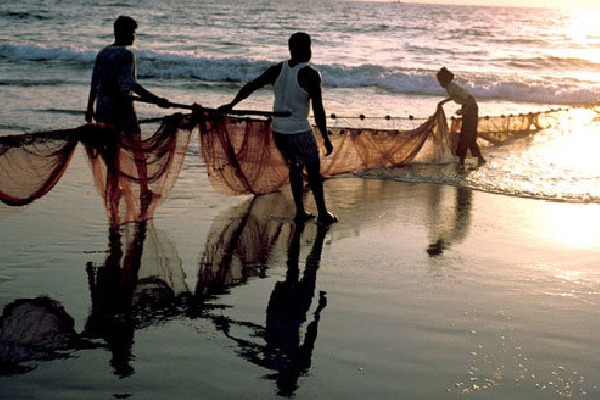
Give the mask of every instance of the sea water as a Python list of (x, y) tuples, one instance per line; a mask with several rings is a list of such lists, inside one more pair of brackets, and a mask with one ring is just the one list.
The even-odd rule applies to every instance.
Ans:
[[(406, 117), (425, 118), (434, 112), (437, 102), (446, 96), (432, 75), (443, 65), (455, 72), (458, 83), (471, 92), (480, 102), (480, 115), (499, 115), (593, 104), (598, 100), (600, 73), (597, 48), (600, 43), (600, 29), (595, 22), (599, 10), (572, 10), (422, 5), (412, 3), (323, 1), (300, 3), (290, 1), (226, 2), (141, 1), (123, 2), (29, 1), (4, 2), (0, 16), (0, 82), (2, 86), (0, 120), (2, 135), (80, 125), (89, 89), (90, 72), (97, 51), (112, 41), (112, 23), (117, 15), (133, 15), (139, 24), (135, 46), (140, 84), (174, 102), (216, 107), (231, 100), (240, 86), (265, 70), (271, 64), (288, 58), (287, 39), (295, 31), (307, 31), (313, 38), (313, 65), (322, 73), (326, 113), (339, 116)], [(524, 143), (509, 147), (484, 149), (490, 161), (485, 170), (471, 175), (470, 180), (454, 179), (453, 183), (503, 193), (553, 199), (597, 202), (600, 196), (599, 169), (593, 150), (598, 147), (596, 113), (591, 111)], [(237, 107), (268, 110), (272, 107), (272, 95), (267, 88)], [(139, 105), (141, 118), (169, 113), (150, 105)], [(458, 107), (451, 102), (445, 108), (450, 117)]]
[[(58, 352), (27, 350), (18, 365), (2, 365), (0, 399), (161, 398), (376, 398), (536, 398), (598, 398), (598, 295), (600, 291), (598, 229), (600, 188), (599, 127), (596, 110), (578, 107), (598, 100), (600, 31), (597, 11), (424, 5), (397, 2), (291, 1), (38, 1), (0, 2), (0, 134), (6, 135), (82, 125), (95, 53), (112, 41), (112, 24), (117, 15), (130, 15), (138, 21), (136, 51), (139, 82), (148, 89), (175, 102), (215, 107), (230, 101), (241, 86), (273, 63), (288, 58), (287, 39), (295, 31), (307, 31), (313, 38), (313, 66), (322, 73), (326, 113), (350, 117), (414, 116), (413, 127), (432, 113), (445, 94), (432, 75), (443, 65), (479, 100), (481, 116), (564, 108), (570, 110), (557, 126), (503, 146), (482, 146), (487, 165), (456, 172), (454, 166), (415, 162), (400, 168), (329, 180), (325, 185), (329, 203), (341, 218), (320, 243), (318, 228), (312, 223), (302, 232), (298, 256), (288, 249), (297, 237), (288, 214), (293, 208), (288, 192), (261, 197), (226, 197), (213, 192), (193, 142), (176, 186), (145, 232), (142, 249), (135, 246), (136, 231), (130, 226), (121, 228), (122, 246), (115, 246), (84, 155), (77, 151), (66, 174), (51, 193), (26, 208), (0, 208), (0, 306), (45, 295), (59, 303), (74, 322), (73, 330), (83, 342)], [(120, 291), (94, 289), (93, 272), (117, 268), (125, 282), (139, 281), (130, 308), (101, 312)], [(268, 88), (243, 101), (238, 108), (269, 110), (273, 100)], [(177, 112), (139, 104), (141, 119)], [(289, 321), (277, 321), (271, 298), (288, 305)], [(137, 259), (142, 266), (134, 277), (119, 269)], [(319, 263), (316, 277), (303, 270)], [(445, 107), (448, 117), (458, 108), (450, 102)], [(304, 280), (292, 277), (295, 264)], [(16, 352), (2, 346), (3, 357)]]

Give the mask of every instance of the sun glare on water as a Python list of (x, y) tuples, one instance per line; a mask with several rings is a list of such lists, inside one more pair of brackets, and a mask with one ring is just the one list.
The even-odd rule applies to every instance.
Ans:
[(600, 81), (600, 71), (594, 66), (600, 63), (600, 53), (597, 49), (600, 45), (600, 8), (590, 9), (573, 8), (562, 11), (554, 32), (556, 46), (550, 46), (540, 51), (547, 57), (561, 60), (567, 72), (565, 76), (570, 79), (593, 80)]
[(600, 9), (572, 9), (570, 12), (570, 21), (567, 25), (567, 34), (576, 44), (589, 45), (591, 41), (600, 39), (600, 24), (598, 23), (600, 16)]
[(589, 124), (590, 114), (588, 110), (570, 110), (569, 115), (569, 120), (564, 122), (564, 126), (570, 126), (575, 127), (565, 132), (558, 132), (554, 137), (538, 147), (535, 153), (539, 162), (546, 164), (552, 175), (561, 178), (549, 180), (547, 184), (551, 185), (555, 191), (576, 194), (582, 204), (577, 204), (572, 207), (557, 203), (550, 203), (543, 209), (547, 211), (541, 218), (547, 227), (546, 231), (556, 242), (569, 248), (582, 249), (600, 247), (600, 233), (594, 215), (600, 216), (600, 211), (597, 204), (585, 205), (591, 197), (595, 198), (600, 192), (599, 182), (600, 172), (600, 159), (597, 154), (600, 147), (600, 139), (598, 124)]

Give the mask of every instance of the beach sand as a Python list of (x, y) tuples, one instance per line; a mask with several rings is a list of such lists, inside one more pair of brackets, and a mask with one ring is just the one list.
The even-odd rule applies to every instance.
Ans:
[[(599, 398), (600, 297), (600, 232), (592, 221), (600, 221), (600, 205), (540, 201), (486, 193), (457, 187), (345, 176), (326, 181), (325, 190), (329, 207), (341, 220), (324, 231), (311, 222), (300, 232), (292, 222), (293, 204), (287, 187), (280, 193), (258, 197), (226, 197), (213, 192), (201, 163), (189, 158), (174, 190), (148, 227), (137, 278), (160, 277), (178, 297), (167, 311), (151, 302), (136, 315), (128, 331), (105, 325), (92, 340), (99, 348), (72, 350), (66, 359), (24, 361), (20, 364), (36, 368), (28, 373), (0, 377), (0, 397), (5, 399), (102, 398), (124, 395), (147, 399), (178, 398), (267, 398), (295, 394), (297, 398), (439, 399), (443, 398), (514, 399)], [(50, 194), (20, 211), (3, 208), (0, 220), (0, 305), (44, 295), (58, 301), (75, 321), (74, 330), (83, 337), (95, 312), (85, 264), (100, 268), (108, 264), (108, 224), (81, 150), (63, 178)], [(124, 244), (133, 230), (123, 229)], [(307, 203), (314, 208), (309, 192)]]

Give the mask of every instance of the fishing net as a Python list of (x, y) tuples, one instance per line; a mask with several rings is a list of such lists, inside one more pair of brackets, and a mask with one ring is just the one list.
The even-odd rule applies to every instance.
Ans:
[[(200, 153), (207, 168), (209, 180), (214, 190), (227, 195), (253, 194), (258, 195), (277, 191), (288, 182), (288, 167), (274, 144), (269, 119), (228, 116), (206, 111), (188, 115), (176, 114), (164, 118), (157, 131), (148, 137), (141, 135), (126, 135), (108, 126), (91, 124), (72, 129), (0, 137), (0, 201), (11, 206), (24, 206), (48, 193), (62, 177), (79, 141), (84, 145), (97, 189), (103, 200), (110, 225), (114, 226), (130, 222), (141, 222), (152, 218), (156, 209), (168, 196), (180, 172), (191, 135), (198, 128)], [(419, 161), (444, 162), (452, 161), (461, 122), (461, 118), (452, 118), (450, 127), (441, 105), (430, 118), (410, 122), (415, 126), (401, 126), (392, 118), (345, 123), (337, 120), (330, 127), (330, 136), (334, 149), (333, 155), (321, 158), (321, 173), (325, 177), (384, 167), (400, 166), (413, 160), (419, 155)], [(514, 116), (479, 117), (479, 137), (497, 145), (548, 127), (556, 122), (555, 111)]]
[(288, 166), (275, 146), (271, 130), (271, 125), (269, 120), (229, 117), (224, 118), (215, 114), (209, 115), (200, 122), (200, 153), (207, 167), (209, 179), (213, 188), (222, 193), (232, 195), (269, 193), (277, 190), (288, 181)]
[(0, 199), (6, 204), (12, 206), (21, 206), (26, 205), (48, 193), (62, 177), (68, 165), (77, 144), (80, 129), (71, 129), (20, 135), (16, 135), (0, 138)]
[(85, 138), (84, 143), (98, 193), (102, 196), (109, 221), (112, 226), (130, 222), (142, 222), (152, 217), (156, 209), (168, 196), (179, 174), (194, 126), (189, 120), (178, 113), (165, 119), (157, 131), (150, 138), (144, 138), (139, 135), (130, 136), (106, 127), (105, 132)]
[(167, 197), (177, 179), (194, 125), (190, 124), (191, 118), (177, 114), (166, 118), (157, 131), (150, 137), (128, 136), (110, 127), (99, 124), (91, 124), (72, 129), (0, 137), (0, 201), (11, 206), (24, 206), (48, 193), (58, 182), (66, 170), (78, 143), (84, 145), (98, 193), (102, 197), (110, 225), (116, 226), (124, 223), (144, 221), (152, 217), (156, 209)]
[(231, 286), (242, 283), (250, 277), (264, 274), (264, 269), (275, 246), (281, 246), (282, 237), (288, 235), (289, 224), (284, 224), (284, 219), (270, 218), (264, 218), (270, 216), (285, 216), (287, 212), (293, 205), (289, 199), (278, 193), (268, 196), (256, 196), (216, 217), (211, 226), (205, 248), (200, 260), (196, 293), (201, 296), (210, 296), (222, 294)]
[(18, 299), (6, 305), (0, 318), (0, 374), (26, 373), (35, 368), (31, 363), (34, 361), (49, 360), (68, 357), (68, 351), (78, 347), (79, 342), (74, 328), (75, 324), (74, 320), (64, 309), (60, 303), (45, 296), (40, 296), (34, 299)]
[[(213, 188), (219, 192), (231, 195), (272, 193), (288, 182), (288, 166), (275, 146), (271, 133), (270, 121), (233, 117), (226, 118), (208, 118), (201, 122), (201, 153), (208, 170), (209, 179)], [(367, 169), (401, 165), (414, 159), (427, 139), (431, 137), (436, 146), (435, 156), (439, 161), (450, 156), (450, 138), (443, 108), (440, 107), (433, 116), (414, 129), (387, 129), (336, 127), (330, 128), (330, 136), (334, 149), (333, 156), (321, 158), (321, 174), (326, 177)], [(321, 145), (320, 135), (315, 131)]]
[[(556, 115), (558, 111), (551, 111), (549, 112), (540, 112), (524, 114), (491, 117), (487, 116), (479, 118), (477, 134), (479, 138), (484, 139), (493, 144), (497, 145), (505, 143), (509, 141), (529, 136), (533, 132), (548, 128), (556, 124)], [(453, 117), (451, 119), (450, 132), (452, 137), (456, 137), (460, 131), (462, 124), (462, 119)]]

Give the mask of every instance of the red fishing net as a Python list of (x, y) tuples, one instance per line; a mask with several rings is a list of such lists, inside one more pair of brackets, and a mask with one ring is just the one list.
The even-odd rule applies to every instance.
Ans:
[[(208, 118), (201, 122), (201, 152), (208, 169), (209, 178), (213, 188), (219, 192), (231, 195), (272, 193), (288, 182), (288, 167), (278, 151), (272, 138), (270, 122), (265, 120), (232, 117), (222, 118)], [(442, 154), (446, 154), (449, 145), (448, 130), (443, 109), (439, 108), (436, 113), (415, 129), (381, 129), (334, 127), (330, 129), (334, 152), (330, 157), (321, 157), (321, 173), (325, 178), (349, 172), (375, 168), (401, 165), (412, 160), (421, 149), (426, 140), (431, 137)]]
[(123, 133), (107, 128), (105, 132), (81, 139), (84, 143), (98, 192), (102, 196), (110, 224), (117, 225), (125, 223), (146, 221), (153, 216), (156, 209), (168, 196), (179, 174), (194, 126), (189, 117), (183, 117), (180, 113), (165, 119), (158, 130), (149, 138), (143, 138), (138, 135), (128, 136)]
[[(156, 132), (147, 138), (141, 135), (126, 135), (110, 127), (99, 124), (91, 124), (73, 129), (0, 137), (0, 200), (11, 206), (23, 206), (43, 196), (51, 190), (65, 172), (78, 141), (84, 145), (98, 192), (103, 199), (110, 225), (145, 221), (153, 217), (155, 210), (168, 196), (178, 177), (192, 133), (198, 127), (200, 152), (207, 167), (210, 182), (215, 191), (229, 195), (250, 194), (258, 195), (276, 191), (288, 182), (288, 167), (276, 148), (272, 137), (270, 120), (224, 116), (209, 112), (188, 115), (176, 114), (165, 118)], [(439, 106), (434, 114), (414, 128), (345, 127), (341, 126), (331, 127), (331, 138), (334, 148), (333, 155), (321, 159), (323, 177), (375, 168), (399, 166), (414, 159), (426, 143), (432, 143), (430, 161), (444, 162), (450, 161), (455, 148), (461, 120), (453, 119), (449, 129), (443, 108)], [(480, 117), (478, 136), (494, 144), (499, 144), (544, 128), (550, 124), (550, 112), (503, 117)]]
[(23, 206), (43, 196), (50, 191), (64, 174), (78, 142), (80, 128), (67, 130), (61, 130), (32, 134), (16, 135), (0, 138), (0, 199), (6, 204), (13, 206)]

